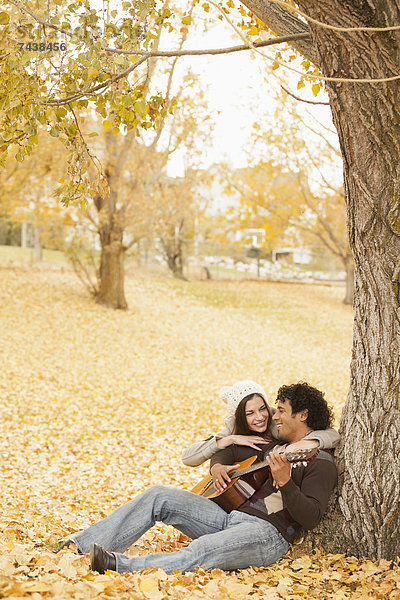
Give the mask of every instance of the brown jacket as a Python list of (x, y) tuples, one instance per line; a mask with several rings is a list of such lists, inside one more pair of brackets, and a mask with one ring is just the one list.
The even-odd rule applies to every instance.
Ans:
[[(298, 466), (292, 469), (291, 480), (280, 488), (274, 488), (273, 480), (270, 472), (260, 489), (237, 510), (257, 516), (270, 522), (276, 527), (287, 541), (291, 543), (300, 535), (302, 530), (308, 530), (314, 528), (320, 521), (327, 507), (330, 496), (337, 481), (337, 472), (331, 454), (322, 450), (306, 467)], [(257, 453), (254, 449), (244, 446), (232, 445), (216, 453), (211, 459), (211, 466), (217, 463), (229, 465), (237, 463), (257, 454), (260, 461), (267, 450), (271, 450), (276, 443), (273, 442), (268, 448)]]

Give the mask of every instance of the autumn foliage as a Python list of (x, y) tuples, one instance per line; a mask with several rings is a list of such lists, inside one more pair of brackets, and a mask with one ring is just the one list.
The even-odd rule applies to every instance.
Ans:
[[(332, 287), (265, 283), (185, 283), (175, 280), (127, 279), (127, 295), (133, 311), (115, 312), (94, 304), (82, 291), (71, 272), (20, 268), (1, 268), (0, 288), (2, 344), (0, 350), (0, 428), (2, 514), (0, 520), (0, 597), (61, 598), (208, 598), (227, 599), (336, 598), (399, 598), (400, 568), (387, 562), (360, 561), (340, 555), (306, 554), (301, 544), (275, 566), (226, 573), (219, 570), (168, 574), (152, 568), (138, 574), (93, 574), (87, 558), (66, 550), (54, 555), (49, 549), (57, 540), (87, 526), (150, 485), (162, 483), (190, 489), (206, 468), (185, 468), (179, 459), (182, 448), (222, 425), (223, 407), (215, 394), (219, 386), (249, 376), (263, 383), (272, 401), (280, 384), (304, 378), (325, 390), (338, 418), (348, 387), (347, 372), (351, 339), (351, 310), (340, 303), (342, 291)], [(133, 554), (181, 548), (188, 540), (170, 527), (157, 525), (129, 550)]]

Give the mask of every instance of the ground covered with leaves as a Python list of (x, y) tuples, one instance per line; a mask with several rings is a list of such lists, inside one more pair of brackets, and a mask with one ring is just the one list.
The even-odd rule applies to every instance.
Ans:
[[(325, 391), (339, 418), (348, 386), (352, 322), (351, 309), (340, 304), (344, 288), (252, 282), (230, 283), (190, 283), (131, 277), (126, 284), (130, 311), (115, 312), (94, 304), (68, 270), (33, 269), (26, 266), (0, 269), (0, 457), (0, 489), (2, 509), (0, 519), (0, 598), (103, 598), (156, 599), (185, 597), (227, 599), (364, 598), (400, 598), (400, 569), (384, 561), (374, 562), (321, 553), (289, 555), (272, 567), (229, 573), (218, 570), (168, 574), (151, 568), (141, 573), (98, 575), (90, 571), (88, 558), (66, 550), (54, 555), (49, 549), (56, 541), (93, 523), (152, 484), (162, 483), (190, 489), (205, 472), (205, 467), (187, 468), (179, 461), (182, 448), (223, 426), (224, 408), (216, 395), (219, 387), (247, 377), (262, 383), (273, 401), (279, 385), (305, 379)], [(188, 541), (171, 528), (158, 524), (129, 550), (132, 555), (164, 550), (177, 550)]]

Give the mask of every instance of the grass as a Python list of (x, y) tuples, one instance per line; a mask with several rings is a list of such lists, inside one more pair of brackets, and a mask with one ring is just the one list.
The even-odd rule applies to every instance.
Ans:
[(316, 284), (305, 284), (297, 282), (271, 282), (267, 280), (252, 278), (238, 281), (224, 280), (195, 281), (187, 282), (172, 278), (168, 284), (176, 289), (183, 295), (190, 295), (210, 305), (221, 308), (230, 307), (253, 310), (263, 310), (281, 306), (283, 297), (288, 299), (288, 303), (298, 309), (306, 308), (309, 302), (310, 297), (323, 298), (328, 302), (330, 298), (334, 300), (334, 305), (344, 294), (344, 285)]
[[(20, 262), (25, 263), (30, 262), (34, 262), (34, 248), (23, 248), (16, 246), (0, 246), (0, 261), (5, 262)], [(43, 252), (43, 262), (51, 264), (67, 264), (68, 261), (63, 252), (44, 249)]]

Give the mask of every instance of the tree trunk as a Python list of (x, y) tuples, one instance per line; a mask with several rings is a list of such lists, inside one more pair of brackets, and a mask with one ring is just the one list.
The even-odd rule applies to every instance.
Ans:
[(124, 289), (124, 249), (122, 241), (123, 231), (112, 221), (103, 224), (99, 231), (101, 247), (101, 256), (99, 272), (99, 290), (96, 299), (98, 303), (114, 309), (121, 309), (125, 310), (127, 306)]
[(127, 309), (124, 287), (124, 280), (125, 276), (124, 265), (125, 249), (123, 243), (123, 234), (126, 224), (123, 211), (117, 209), (118, 189), (118, 183), (126, 158), (128, 149), (133, 139), (132, 135), (127, 135), (119, 146), (118, 140), (109, 129), (105, 134), (107, 166), (105, 172), (109, 188), (109, 193), (105, 198), (97, 196), (94, 200), (99, 219), (97, 228), (101, 246), (101, 257), (98, 277), (99, 281), (99, 290), (96, 298), (97, 302), (113, 309)]
[(27, 236), (27, 225), (28, 225), (26, 220), (23, 220), (21, 224), (21, 246), (22, 248), (26, 248), (28, 247)]
[(173, 244), (173, 247), (168, 249), (167, 254), (167, 262), (168, 266), (172, 273), (174, 277), (184, 280), (186, 279), (183, 273), (183, 259), (182, 254)]
[[(400, 85), (398, 80), (379, 84), (327, 82), (334, 122), (338, 132), (343, 154), (348, 226), (355, 267), (354, 334), (351, 367), (351, 386), (341, 420), (341, 444), (336, 453), (339, 476), (337, 502), (320, 529), (318, 539), (330, 550), (377, 558), (393, 559), (400, 554), (400, 480), (400, 397), (400, 233), (398, 196), (400, 187)], [(382, 78), (399, 75), (400, 49), (398, 32), (336, 32), (310, 23), (315, 46), (319, 49), (321, 70), (325, 76), (348, 78)], [(382, 27), (400, 23), (400, 7), (395, 0), (334, 0), (299, 0), (300, 9), (315, 19), (333, 25)]]
[(35, 224), (37, 225), (34, 225), (34, 252), (35, 262), (41, 262), (43, 257), (43, 254), (41, 240), (41, 230), (40, 225)]
[(183, 244), (181, 236), (181, 232), (184, 224), (184, 219), (182, 219), (179, 225), (175, 226), (174, 235), (165, 241), (161, 236), (161, 241), (168, 267), (171, 271), (174, 277), (184, 280), (188, 279), (183, 274), (184, 263), (183, 250)]
[(346, 273), (346, 279), (345, 286), (346, 284), (345, 295), (343, 300), (343, 304), (352, 306), (354, 301), (354, 263), (352, 255), (347, 255), (344, 260), (345, 269)]

